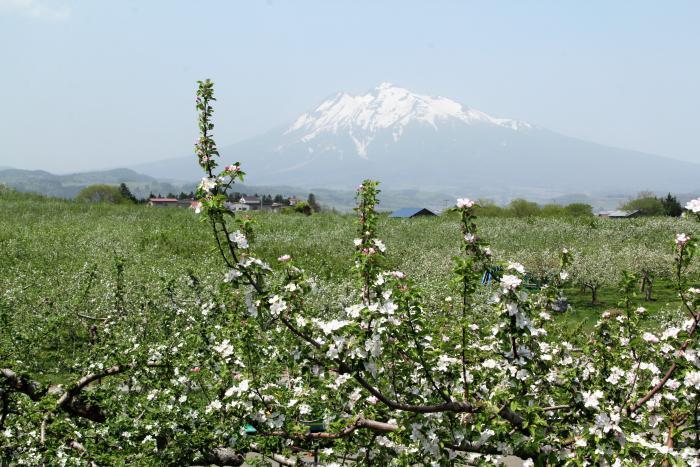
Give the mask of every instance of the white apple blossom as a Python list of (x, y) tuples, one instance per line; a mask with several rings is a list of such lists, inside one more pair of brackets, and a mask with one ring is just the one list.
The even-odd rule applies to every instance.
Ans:
[(350, 324), (350, 322), (345, 320), (330, 320), (332, 321), (325, 322), (321, 321), (317, 321), (316, 324), (324, 333), (324, 334), (328, 335)]
[(660, 373), (660, 371), (658, 367), (653, 363), (649, 362), (643, 362), (639, 364), (639, 369), (641, 370), (648, 371), (655, 375)]
[(384, 243), (382, 241), (378, 239), (374, 239), (373, 242), (374, 244), (380, 252), (384, 252), (386, 251), (386, 247)]
[(490, 369), (496, 368), (497, 364), (498, 365), (496, 361), (492, 359), (488, 359), (486, 360), (481, 363), (482, 367)]
[(240, 277), (243, 275), (242, 274), (239, 270), (235, 269), (231, 269), (225, 274), (224, 278), (224, 282), (230, 282), (236, 278)]
[(459, 361), (458, 359), (451, 357), (448, 356), (443, 354), (439, 358), (436, 367), (437, 370), (443, 372), (447, 371), (450, 365), (458, 363)]
[(458, 208), (470, 208), (474, 206), (476, 204), (475, 201), (468, 198), (458, 198), (456, 204)]
[(583, 391), (582, 395), (585, 407), (592, 408), (596, 409), (599, 408), (600, 400), (604, 395), (603, 391), (597, 390), (592, 391)]
[(671, 326), (663, 331), (662, 336), (661, 334), (661, 339), (665, 340), (672, 339), (676, 339), (678, 335), (678, 334), (681, 330), (680, 328), (673, 326)]
[(234, 352), (234, 348), (231, 344), (229, 339), (225, 339), (220, 343), (212, 348), (216, 351), (224, 358), (231, 356)]
[(238, 230), (228, 235), (230, 240), (240, 249), (247, 249), (249, 246), (248, 241), (244, 234)]
[(700, 371), (689, 371), (685, 376), (684, 381), (684, 385), (689, 388), (693, 388), (700, 391)]
[(625, 371), (616, 366), (615, 366), (610, 369), (610, 373), (608, 377), (606, 378), (606, 382), (611, 383), (609, 384), (617, 385), (622, 377), (625, 375)]
[(235, 395), (239, 396), (249, 390), (249, 380), (243, 378), (238, 384), (233, 386), (226, 390), (224, 397), (229, 398)]
[(514, 270), (521, 274), (525, 274), (525, 269), (523, 265), (517, 262), (509, 262), (507, 269), (512, 270)]
[(658, 343), (660, 339), (653, 334), (648, 332), (645, 332), (642, 336), (643, 340), (649, 343)]
[(506, 275), (508, 274), (502, 276), (501, 281), (501, 285), (507, 290), (514, 290), (522, 283), (522, 279), (516, 276), (512, 275)]
[(203, 177), (200, 182), (199, 187), (202, 191), (209, 193), (217, 186), (218, 182), (217, 178)]
[(304, 317), (300, 315), (296, 315), (295, 318), (295, 322), (298, 327), (302, 328), (306, 326), (307, 325), (307, 321)]
[(696, 198), (686, 203), (685, 208), (686, 209), (694, 213), (700, 213), (700, 198)]
[(274, 316), (278, 316), (287, 309), (287, 303), (279, 295), (275, 295), (268, 300), (270, 304), (270, 310)]
[(222, 407), (222, 402), (217, 399), (213, 399), (207, 406), (205, 410), (206, 413), (210, 413), (213, 411), (219, 411)]

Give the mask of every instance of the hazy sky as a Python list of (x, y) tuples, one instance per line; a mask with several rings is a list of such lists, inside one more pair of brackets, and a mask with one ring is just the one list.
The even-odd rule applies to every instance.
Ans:
[(217, 141), (221, 147), (287, 122), (336, 91), (363, 92), (387, 80), (420, 93), (446, 96), (496, 116), (519, 118), (565, 134), (606, 144), (700, 162), (700, 1), (407, 1), (307, 1), (299, 0), (237, 1), (145, 0), (133, 1), (78, 0), (0, 0), (0, 165), (63, 172), (112, 167), (191, 154), (196, 134), (194, 95), (196, 79), (213, 78), (219, 101), (215, 117)]

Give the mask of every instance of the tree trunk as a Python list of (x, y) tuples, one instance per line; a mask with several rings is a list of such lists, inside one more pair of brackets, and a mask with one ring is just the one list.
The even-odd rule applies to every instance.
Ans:
[(645, 292), (645, 301), (653, 301), (652, 295), (653, 285), (650, 274), (646, 271), (642, 271), (642, 277), (641, 281), (640, 292)]
[(648, 301), (653, 301), (652, 295), (653, 285), (653, 284), (649, 279), (646, 286), (645, 295), (645, 300)]
[(598, 304), (597, 296), (598, 290), (598, 286), (589, 286), (591, 291), (592, 301), (591, 299), (591, 304), (594, 305)]

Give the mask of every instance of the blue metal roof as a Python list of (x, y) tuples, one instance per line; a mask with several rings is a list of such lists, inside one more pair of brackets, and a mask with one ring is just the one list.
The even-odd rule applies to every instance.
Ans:
[(425, 208), (408, 207), (410, 208), (402, 208), (395, 211), (391, 213), (389, 217), (398, 218), (409, 218), (414, 216), (425, 210), (430, 215), (436, 215), (429, 210)]
[(631, 217), (639, 213), (639, 210), (628, 211), (622, 210), (616, 210), (612, 211), (604, 211), (597, 214), (602, 217), (618, 218), (622, 218)]

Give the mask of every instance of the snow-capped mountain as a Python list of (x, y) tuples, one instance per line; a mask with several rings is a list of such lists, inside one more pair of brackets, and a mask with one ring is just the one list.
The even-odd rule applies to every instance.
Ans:
[[(700, 165), (592, 143), (561, 135), (524, 121), (495, 117), (446, 98), (422, 95), (388, 83), (383, 83), (366, 93), (356, 96), (341, 92), (317, 105), (288, 124), (265, 134), (221, 149), (224, 162), (240, 161), (248, 175), (246, 183), (329, 188), (348, 188), (367, 178), (379, 180), (386, 189), (419, 189), (447, 193), (466, 193), (503, 199), (516, 196), (544, 199), (571, 193), (631, 193), (641, 190), (688, 192), (700, 189)], [(159, 163), (144, 164), (133, 168), (149, 175), (192, 180), (201, 176), (193, 156)], [(218, 141), (226, 140), (225, 135), (217, 134)]]
[(464, 107), (455, 101), (442, 97), (434, 97), (411, 93), (406, 89), (384, 82), (372, 91), (360, 96), (353, 96), (343, 92), (323, 102), (311, 112), (303, 113), (283, 134), (294, 137), (293, 143), (306, 143), (310, 146), (324, 135), (348, 134), (355, 145), (358, 156), (368, 159), (368, 148), (381, 132), (389, 131), (394, 142), (399, 140), (407, 127), (413, 124), (430, 125), (436, 132), (439, 126), (464, 124), (468, 125), (481, 124), (498, 126), (515, 130), (531, 129), (531, 125), (522, 121), (493, 117), (481, 111)]

